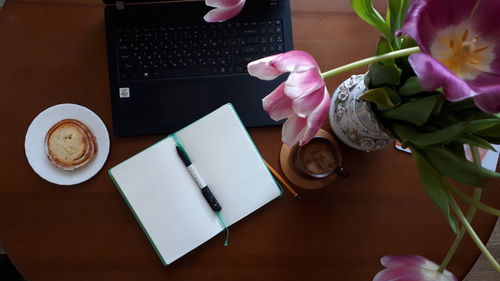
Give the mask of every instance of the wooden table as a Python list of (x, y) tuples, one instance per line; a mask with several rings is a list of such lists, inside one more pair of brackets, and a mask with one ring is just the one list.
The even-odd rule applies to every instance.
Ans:
[[(442, 260), (454, 237), (444, 218), (427, 196), (419, 182), (411, 157), (390, 147), (378, 152), (365, 153), (342, 146), (345, 167), (352, 172), (348, 179), (338, 179), (329, 187), (316, 191), (301, 191), (305, 200), (298, 202), (288, 193), (231, 228), (231, 246), (223, 247), (223, 234), (214, 238), (168, 267), (163, 267), (144, 234), (106, 172), (111, 167), (159, 140), (163, 136), (150, 136), (122, 138), (111, 136), (111, 150), (106, 164), (98, 174), (87, 182), (71, 187), (56, 186), (38, 177), (29, 166), (24, 153), (24, 139), (28, 126), (36, 115), (51, 105), (69, 102), (83, 105), (96, 112), (111, 130), (111, 123), (103, 10), (103, 4), (98, 0), (69, 0), (21, 1), (9, 0), (0, 12), (0, 122), (1, 128), (0, 241), (15, 264), (28, 280), (36, 281), (79, 280), (363, 280), (371, 280), (380, 269), (379, 259), (386, 254), (420, 254), (438, 262)], [(351, 10), (347, 1), (317, 0), (294, 0), (293, 11), (295, 47), (313, 53), (325, 70), (373, 54), (378, 35), (372, 27), (359, 20)], [(266, 160), (277, 168), (280, 145), (280, 128), (250, 129), (251, 135)], [(480, 253), (467, 237), (449, 267), (460, 279), (464, 276)], [(473, 223), (484, 242), (489, 236), (497, 218), (479, 213)], [(484, 201), (495, 207), (500, 207), (500, 182), (490, 182)], [(328, 79), (330, 91), (352, 73)]]

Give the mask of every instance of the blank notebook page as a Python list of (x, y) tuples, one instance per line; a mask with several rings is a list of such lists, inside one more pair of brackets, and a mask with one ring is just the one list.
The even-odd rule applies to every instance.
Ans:
[[(110, 174), (161, 258), (164, 264), (169, 264), (208, 240), (224, 229), (214, 212), (205, 200), (200, 190), (175, 151), (175, 140), (170, 136), (111, 169)], [(229, 226), (236, 222), (280, 195), (281, 191), (267, 169), (261, 157), (231, 105), (227, 104), (176, 133), (178, 138), (201, 175), (222, 207), (221, 215)]]

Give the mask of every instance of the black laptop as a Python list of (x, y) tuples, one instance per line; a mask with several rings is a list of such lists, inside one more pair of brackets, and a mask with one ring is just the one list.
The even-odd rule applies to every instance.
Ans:
[(153, 134), (169, 134), (187, 125), (228, 102), (233, 104), (245, 126), (250, 127), (272, 125), (276, 124), (263, 109), (261, 99), (285, 80), (285, 76), (272, 81), (262, 81), (248, 75), (246, 65), (251, 61), (267, 56), (292, 50), (292, 38), (289, 0), (247, 0), (242, 12), (236, 17), (221, 23), (206, 23), (202, 17), (212, 8), (206, 6), (204, 1), (117, 1), (103, 0), (108, 5), (105, 10), (109, 71), (114, 135), (122, 136)]

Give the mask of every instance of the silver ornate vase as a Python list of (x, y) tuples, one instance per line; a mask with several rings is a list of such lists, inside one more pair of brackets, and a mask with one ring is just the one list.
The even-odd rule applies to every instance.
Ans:
[(358, 99), (367, 89), (364, 81), (365, 75), (353, 75), (342, 83), (335, 91), (332, 98), (329, 114), (329, 121), (333, 131), (339, 139), (350, 147), (368, 152), (381, 149), (395, 140), (385, 131), (383, 127), (378, 121), (372, 111), (369, 103)]

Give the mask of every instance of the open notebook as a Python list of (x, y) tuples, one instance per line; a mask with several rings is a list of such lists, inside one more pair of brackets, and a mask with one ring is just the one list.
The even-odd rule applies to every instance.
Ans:
[[(109, 170), (110, 175), (139, 222), (164, 264), (169, 264), (221, 232), (224, 228), (202, 194), (200, 190), (176, 152), (174, 139), (171, 135), (136, 155)], [(175, 133), (193, 163), (208, 185), (222, 207), (221, 215), (228, 226), (233, 224), (282, 194), (281, 190), (267, 169), (263, 160), (237, 115), (232, 105), (226, 104), (208, 115)]]

